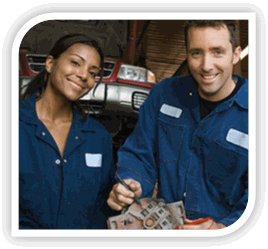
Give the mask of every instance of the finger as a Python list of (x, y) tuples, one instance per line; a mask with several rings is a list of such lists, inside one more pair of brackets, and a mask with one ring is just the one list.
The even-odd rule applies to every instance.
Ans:
[(188, 225), (192, 224), (190, 225), (196, 225), (204, 222), (208, 220), (209, 219), (211, 218), (203, 219), (205, 218), (201, 218), (194, 220), (190, 220), (185, 218), (184, 220), (185, 224), (190, 224)]
[(119, 211), (123, 209), (125, 207), (133, 203), (133, 199), (125, 200), (126, 199), (122, 196), (117, 194), (116, 195), (114, 190), (112, 190), (109, 195), (109, 197), (107, 201), (107, 204), (113, 209), (117, 211)]
[(134, 192), (130, 190), (129, 190), (124, 186), (120, 183), (116, 184), (113, 188), (114, 192), (116, 196), (121, 195), (122, 195), (129, 198), (133, 198), (134, 196)]
[(136, 196), (139, 198), (140, 197), (142, 193), (141, 184), (139, 182), (132, 179), (126, 179), (125, 181), (126, 183), (135, 195)]
[(112, 209), (117, 211), (121, 211), (123, 208), (124, 207), (120, 205), (109, 198), (107, 201), (107, 203), (110, 207)]
[(139, 198), (141, 196), (142, 192), (142, 190), (140, 186), (139, 188), (138, 188), (135, 190), (133, 190), (134, 195)]
[[(192, 224), (194, 225), (189, 224), (181, 225), (179, 229), (190, 230), (205, 230), (209, 228), (207, 227), (210, 227), (212, 223), (212, 221), (210, 220), (203, 222), (199, 224)], [(194, 220), (197, 221), (199, 220)]]
[(114, 192), (112, 190), (109, 195), (109, 197), (107, 201), (107, 203), (110, 207), (111, 208), (117, 211), (123, 210), (122, 209), (123, 207), (119, 204), (116, 197), (115, 196)]
[(116, 194), (117, 202), (118, 204), (124, 207), (124, 206), (128, 206), (132, 204), (134, 201), (134, 199), (132, 198), (130, 198), (126, 196), (119, 194), (117, 196)]
[(133, 190), (131, 191), (129, 190), (124, 186), (120, 183), (118, 183), (114, 185), (112, 190), (110, 193), (109, 198), (107, 201), (108, 205), (112, 208), (118, 211), (123, 209), (125, 207), (131, 205), (134, 201), (134, 196), (135, 194), (138, 198), (141, 194), (141, 187), (140, 183), (132, 179), (124, 179), (125, 183)]
[(141, 188), (141, 186), (139, 182), (132, 179), (126, 179), (124, 180), (127, 185), (129, 186), (132, 191), (135, 191)]
[(114, 202), (123, 207), (130, 205), (134, 202), (134, 194), (133, 192), (128, 190), (120, 183), (115, 185), (114, 185), (113, 189), (110, 194), (110, 195)]
[(184, 222), (185, 224), (193, 222), (194, 221), (186, 218), (184, 218)]
[(179, 229), (186, 230), (196, 230), (200, 229), (200, 226), (198, 225), (183, 225), (179, 226)]

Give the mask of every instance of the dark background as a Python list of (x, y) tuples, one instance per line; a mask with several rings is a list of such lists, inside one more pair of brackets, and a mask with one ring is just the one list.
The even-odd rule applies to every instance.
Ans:
[[(123, 58), (127, 63), (148, 68), (155, 73), (157, 83), (167, 77), (171, 77), (179, 68), (182, 69), (186, 56), (184, 41), (184, 20), (138, 20), (140, 21), (130, 20), (49, 20), (38, 24), (28, 31), (21, 43), (21, 48), (26, 48), (30, 49), (31, 53), (47, 54), (56, 41), (64, 35), (71, 33), (84, 33), (99, 41), (106, 57), (119, 58)], [(240, 44), (243, 50), (248, 44), (248, 20), (239, 20), (238, 23), (240, 30)], [(242, 76), (248, 79), (248, 55), (242, 61), (235, 66), (234, 73)]]

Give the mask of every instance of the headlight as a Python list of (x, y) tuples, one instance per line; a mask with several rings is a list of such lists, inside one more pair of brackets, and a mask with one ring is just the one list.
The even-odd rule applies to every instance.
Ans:
[(119, 79), (136, 81), (145, 82), (155, 83), (155, 77), (153, 73), (151, 71), (141, 67), (133, 66), (125, 64), (122, 64), (119, 71), (118, 76)]

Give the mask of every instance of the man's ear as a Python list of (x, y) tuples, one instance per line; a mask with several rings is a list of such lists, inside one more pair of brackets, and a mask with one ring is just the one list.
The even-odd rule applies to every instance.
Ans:
[(46, 60), (45, 68), (48, 73), (50, 73), (52, 69), (54, 61), (54, 60), (53, 56), (49, 55)]
[(241, 52), (241, 47), (239, 46), (237, 47), (236, 48), (234, 52), (233, 61), (233, 65), (237, 64), (240, 60)]

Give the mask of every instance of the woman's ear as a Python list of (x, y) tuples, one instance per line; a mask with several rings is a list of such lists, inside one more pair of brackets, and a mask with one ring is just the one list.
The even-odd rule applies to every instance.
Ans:
[(49, 55), (46, 60), (46, 63), (45, 68), (48, 73), (50, 73), (52, 69), (54, 61), (54, 60), (53, 56)]
[(239, 46), (237, 47), (236, 48), (234, 52), (233, 61), (233, 65), (237, 64), (240, 60), (241, 51), (241, 47)]

